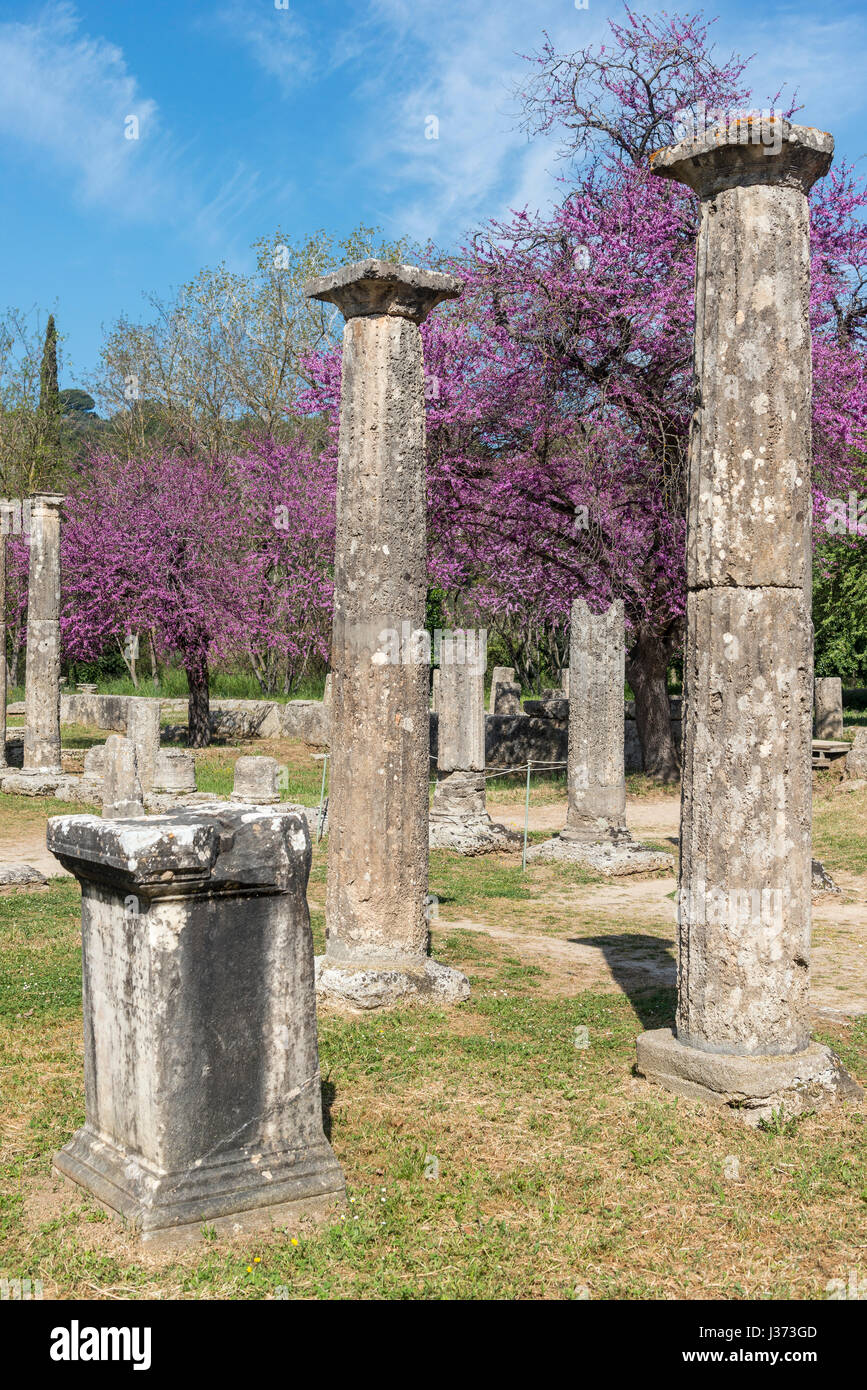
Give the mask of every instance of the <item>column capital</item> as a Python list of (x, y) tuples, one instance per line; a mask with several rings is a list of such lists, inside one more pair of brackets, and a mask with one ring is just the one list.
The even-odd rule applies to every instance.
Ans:
[(65, 494), (51, 493), (44, 493), (40, 492), (32, 495), (31, 500), (31, 507), (38, 507), (44, 510), (59, 510), (66, 500)]
[(442, 301), (459, 297), (463, 287), (462, 281), (448, 275), (375, 259), (368, 259), (341, 267), (306, 283), (303, 290), (307, 298), (334, 303), (348, 320), (355, 317), (380, 316), (404, 317), (420, 325), (433, 308)]
[(655, 151), (650, 157), (651, 173), (685, 184), (705, 200), (729, 188), (759, 185), (775, 185), (794, 188), (806, 194), (817, 179), (827, 172), (833, 159), (834, 141), (831, 135), (816, 128), (794, 124), (783, 118), (764, 115), (751, 115), (718, 124), (672, 146)]

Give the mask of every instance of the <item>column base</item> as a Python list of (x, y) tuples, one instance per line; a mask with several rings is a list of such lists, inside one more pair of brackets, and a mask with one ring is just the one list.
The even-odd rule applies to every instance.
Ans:
[(470, 856), (496, 852), (514, 852), (522, 847), (522, 837), (502, 824), (493, 822), (487, 813), (462, 815), (456, 813), (438, 815), (432, 811), (429, 823), (429, 848), (434, 849), (444, 849)]
[(529, 849), (527, 860), (553, 860), (574, 863), (605, 876), (619, 876), (663, 870), (674, 871), (674, 856), (668, 853), (652, 850), (634, 840), (628, 833), (609, 840), (590, 841), (572, 838), (566, 832)]
[(861, 1103), (865, 1092), (847, 1073), (835, 1053), (827, 1046), (814, 1042), (801, 1053), (749, 1056), (709, 1053), (680, 1043), (671, 1029), (657, 1029), (640, 1034), (637, 1040), (637, 1070), (642, 1076), (674, 1093), (735, 1112), (744, 1121), (755, 1126), (777, 1113), (786, 1118), (844, 1101)]
[(85, 1125), (54, 1157), (54, 1172), (89, 1191), (110, 1214), (121, 1219), (144, 1244), (165, 1246), (189, 1244), (203, 1239), (203, 1225), (227, 1234), (283, 1225), (301, 1215), (323, 1212), (346, 1198), (343, 1173), (327, 1140), (299, 1150), (262, 1151), (250, 1148), (237, 1148), (204, 1157), (181, 1172), (166, 1173), (152, 1167), (140, 1157), (99, 1137)]
[(461, 1003), (469, 997), (470, 990), (469, 981), (461, 972), (427, 957), (420, 959), (418, 965), (397, 960), (392, 967), (387, 961), (334, 960), (325, 955), (315, 959), (317, 997), (320, 1001), (357, 1012), (389, 1007), (402, 1002), (438, 1005)]

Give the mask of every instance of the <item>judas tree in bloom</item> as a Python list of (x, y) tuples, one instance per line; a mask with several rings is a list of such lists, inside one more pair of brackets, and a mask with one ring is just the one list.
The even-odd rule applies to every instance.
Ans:
[[(185, 669), (189, 690), (189, 741), (193, 747), (209, 743), (209, 669), (212, 662), (248, 656), (261, 663), (263, 653), (274, 652), (297, 668), (315, 650), (323, 654), (330, 600), (331, 503), (327, 475), (322, 487), (304, 478), (304, 449), (270, 443), (256, 446), (249, 455), (226, 461), (153, 453), (129, 460), (97, 453), (68, 496), (63, 541), (63, 644), (67, 655), (88, 660), (131, 633), (151, 632), (161, 653), (177, 657)], [(275, 526), (278, 506), (289, 504), (291, 521), (287, 531)]]

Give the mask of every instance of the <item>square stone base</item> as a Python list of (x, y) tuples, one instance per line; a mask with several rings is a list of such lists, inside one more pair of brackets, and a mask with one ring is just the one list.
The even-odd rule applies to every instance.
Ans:
[(572, 838), (566, 834), (556, 836), (528, 849), (527, 860), (555, 860), (577, 864), (592, 872), (608, 877), (621, 876), (665, 870), (673, 873), (675, 861), (671, 854), (650, 849), (628, 836), (594, 843)]
[(434, 849), (443, 849), (469, 856), (501, 852), (515, 852), (520, 850), (523, 842), (521, 836), (499, 823), (493, 822), (487, 813), (462, 816), (458, 814), (438, 814), (433, 810), (429, 820), (429, 848)]
[(408, 964), (404, 962), (334, 960), (325, 955), (315, 958), (317, 996), (322, 1001), (353, 1012), (364, 1012), (405, 1002), (439, 1005), (458, 1003), (468, 999), (470, 991), (469, 982), (461, 972), (429, 958)]
[(121, 1150), (84, 1126), (54, 1158), (54, 1171), (90, 1192), (111, 1215), (119, 1218), (145, 1243), (163, 1245), (190, 1244), (203, 1238), (203, 1225), (230, 1234), (282, 1225), (301, 1215), (323, 1212), (345, 1200), (345, 1184), (342, 1171), (327, 1140), (303, 1150), (276, 1152), (235, 1149), (208, 1156), (182, 1172), (160, 1173), (134, 1154)]
[(787, 1118), (842, 1101), (861, 1103), (864, 1092), (843, 1068), (835, 1053), (827, 1046), (814, 1042), (801, 1053), (751, 1056), (710, 1053), (680, 1043), (671, 1029), (656, 1029), (641, 1034), (637, 1040), (637, 1071), (647, 1079), (679, 1095), (731, 1110), (748, 1123), (756, 1125), (778, 1113)]

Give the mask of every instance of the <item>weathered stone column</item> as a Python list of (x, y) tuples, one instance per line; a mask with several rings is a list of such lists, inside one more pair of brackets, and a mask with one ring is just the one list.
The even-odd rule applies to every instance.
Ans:
[(430, 818), (430, 847), (451, 850), (470, 855), (520, 848), (521, 838), (504, 826), (491, 821), (486, 809), (485, 772), (485, 725), (484, 688), (486, 641), (477, 642), (475, 634), (451, 634), (441, 643), (438, 721), (437, 778)]
[(459, 295), (460, 283), (449, 276), (368, 259), (309, 283), (307, 296), (335, 303), (344, 315), (332, 652), (332, 693), (326, 953), (317, 963), (318, 990), (335, 1001), (357, 1009), (382, 1006), (406, 996), (451, 1000), (467, 997), (465, 977), (427, 958), (429, 718), (429, 655), (424, 628), (426, 587), (425, 392), (420, 324), (438, 302)]
[[(812, 630), (810, 618), (811, 413), (808, 189), (830, 166), (834, 141), (822, 131), (782, 122), (780, 150), (738, 140), (738, 128), (720, 129), (655, 154), (653, 172), (686, 183), (702, 198), (696, 276), (695, 372), (698, 403), (690, 441), (687, 555), (688, 591), (679, 927), (679, 972), (676, 1029), (644, 1033), (638, 1040), (638, 1068), (645, 1076), (683, 1094), (734, 1107), (754, 1122), (778, 1108), (792, 1113), (838, 1095), (852, 1086), (830, 1049), (811, 1042), (808, 1009), (811, 908), (811, 752)], [(745, 120), (739, 136), (758, 135)]]
[(814, 706), (815, 738), (822, 740), (838, 740), (842, 739), (844, 729), (843, 710), (842, 681), (840, 677), (825, 677), (815, 679), (814, 690)]
[(603, 613), (596, 613), (580, 598), (572, 604), (570, 632), (570, 673), (567, 824), (562, 834), (533, 848), (527, 858), (556, 858), (579, 862), (601, 873), (618, 875), (673, 867), (672, 855), (650, 850), (634, 841), (626, 826), (625, 745), (625, 631), (623, 602), (615, 601)]
[(123, 1217), (144, 1241), (168, 1243), (201, 1238), (203, 1224), (232, 1232), (284, 1221), (342, 1198), (343, 1175), (323, 1132), (315, 1005), (313, 949), (306, 895), (312, 848), (304, 819), (291, 813), (222, 803), (207, 811), (186, 810), (148, 818), (106, 821), (94, 816), (59, 816), (48, 823), (48, 847), (81, 882), (86, 1123), (54, 1158), (57, 1170), (91, 1192), (107, 1209)]
[(60, 713), (60, 508), (65, 498), (57, 494), (36, 494), (32, 500), (29, 566), (25, 701), (24, 767), (25, 772), (58, 772), (61, 766)]

